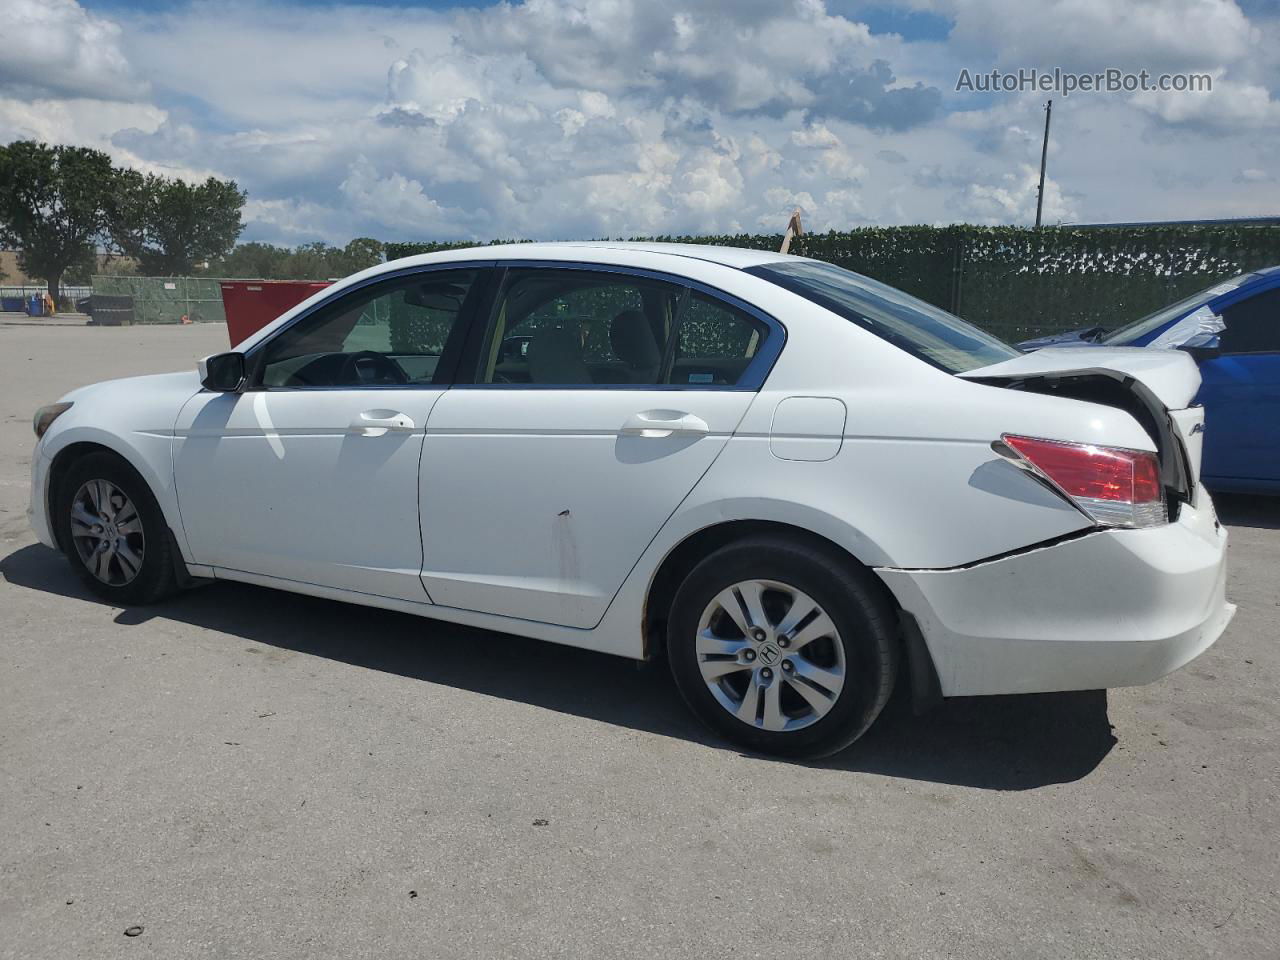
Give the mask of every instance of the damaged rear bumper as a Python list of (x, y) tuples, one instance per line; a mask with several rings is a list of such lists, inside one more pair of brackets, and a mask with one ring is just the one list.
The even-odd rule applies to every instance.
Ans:
[(1200, 490), (1194, 506), (1185, 505), (1176, 522), (1142, 530), (1106, 530), (967, 567), (944, 570), (877, 569), (904, 610), (916, 618), (934, 664), (943, 697), (1094, 689), (1143, 684), (1156, 680), (1193, 660), (1220, 636), (1236, 610), (1225, 598), (1227, 532), (1217, 522), (1209, 496)]

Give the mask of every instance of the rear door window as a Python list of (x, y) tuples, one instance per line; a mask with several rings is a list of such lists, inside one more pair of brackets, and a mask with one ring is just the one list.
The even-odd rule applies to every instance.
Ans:
[(482, 352), (478, 382), (489, 384), (524, 384), (542, 386), (656, 385), (661, 382), (663, 361), (684, 289), (676, 284), (613, 272), (554, 268), (510, 268), (495, 305), (486, 347)]
[(741, 385), (758, 357), (772, 333), (766, 323), (741, 308), (675, 281), (614, 271), (551, 267), (514, 267), (508, 270), (495, 303), (475, 380), (482, 384), (580, 387), (669, 386), (684, 388), (731, 388)]

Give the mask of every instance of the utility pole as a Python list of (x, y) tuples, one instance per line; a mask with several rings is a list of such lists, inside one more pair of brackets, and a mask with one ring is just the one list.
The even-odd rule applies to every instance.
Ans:
[(1037, 199), (1035, 226), (1037, 229), (1041, 227), (1047, 155), (1052, 103), (1051, 99), (1045, 104), (1045, 120)]

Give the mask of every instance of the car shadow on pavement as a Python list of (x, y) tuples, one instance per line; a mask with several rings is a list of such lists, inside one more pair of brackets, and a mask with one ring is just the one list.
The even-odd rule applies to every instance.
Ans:
[[(690, 716), (662, 664), (641, 665), (618, 657), (392, 612), (228, 582), (193, 590), (155, 606), (121, 609), (114, 622), (128, 627), (161, 618), (316, 657), (498, 697), (642, 731), (719, 747), (724, 745)], [(1116, 743), (1108, 721), (1106, 691), (948, 700), (925, 716), (914, 716), (903, 684), (880, 720), (862, 740), (836, 757), (805, 765), (995, 790), (1020, 790), (1078, 780), (1094, 769)], [(82, 586), (61, 556), (41, 545), (29, 545), (0, 559), (0, 573), (11, 585), (102, 604)]]
[(1275, 530), (1280, 529), (1280, 496), (1265, 496), (1216, 492), (1212, 495), (1219, 520), (1226, 525)]

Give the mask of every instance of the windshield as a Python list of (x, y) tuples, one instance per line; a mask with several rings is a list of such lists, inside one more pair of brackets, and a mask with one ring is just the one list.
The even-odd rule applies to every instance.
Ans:
[(749, 268), (747, 272), (772, 282), (841, 316), (916, 357), (947, 372), (958, 374), (1020, 356), (1016, 349), (955, 316), (892, 287), (828, 263), (802, 260), (790, 260)]
[(1128, 344), (1158, 329), (1179, 316), (1196, 308), (1221, 295), (1237, 288), (1248, 278), (1249, 274), (1242, 275), (1220, 282), (1145, 316), (1110, 333), (1100, 343), (1112, 345)]

